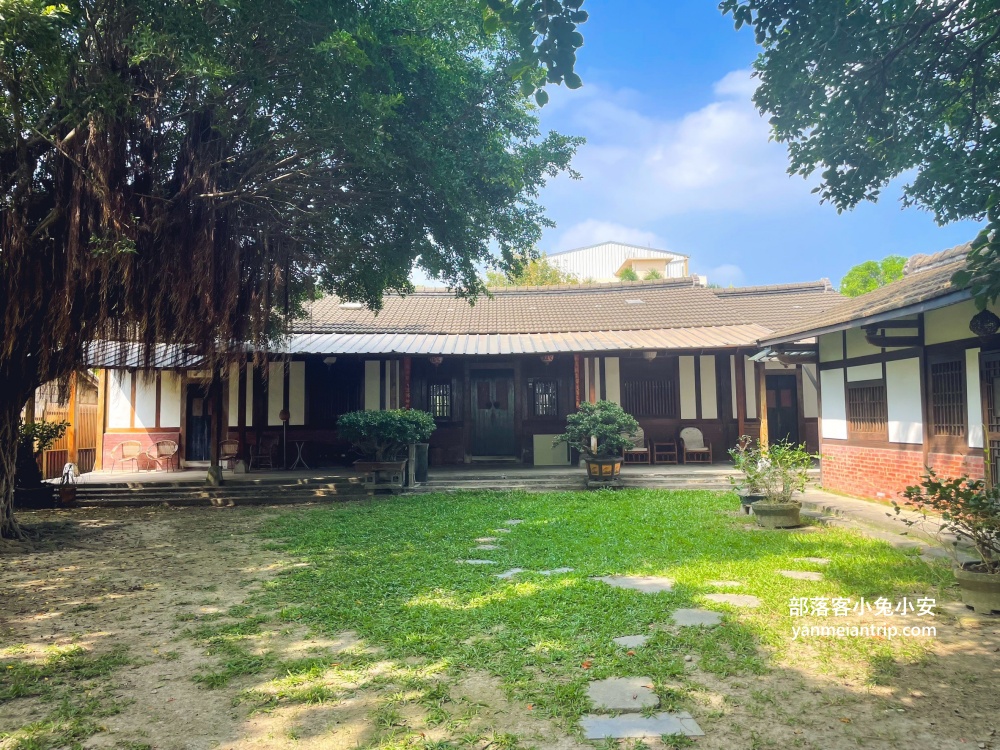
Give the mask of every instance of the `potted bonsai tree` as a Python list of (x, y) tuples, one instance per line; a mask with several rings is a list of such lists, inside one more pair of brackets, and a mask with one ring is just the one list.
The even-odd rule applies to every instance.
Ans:
[[(952, 479), (940, 479), (933, 470), (929, 469), (920, 485), (908, 487), (903, 493), (906, 499), (902, 504), (912, 511), (899, 519), (908, 525), (922, 527), (924, 532), (940, 541), (945, 534), (953, 535), (950, 543), (942, 545), (950, 551), (955, 562), (955, 574), (964, 604), (983, 614), (1000, 610), (1000, 489), (987, 486), (984, 481), (964, 476)], [(958, 544), (964, 540), (974, 548), (978, 560), (961, 565), (957, 553)], [(903, 512), (903, 508), (895, 500), (893, 504), (897, 517)], [(932, 524), (935, 530), (928, 533), (928, 524)]]
[(634, 446), (632, 438), (639, 428), (638, 422), (615, 402), (599, 401), (595, 403), (584, 402), (580, 404), (577, 412), (568, 415), (565, 432), (554, 439), (554, 444), (565, 443), (585, 457), (588, 473), (588, 481), (598, 483), (610, 483), (619, 480), (623, 454), (623, 450)]
[(362, 459), (353, 464), (363, 474), (366, 486), (370, 489), (388, 489), (395, 491), (402, 489), (405, 476), (406, 456), (410, 444), (426, 442), (436, 426), (432, 415), (426, 412), (408, 409), (383, 411), (361, 411), (346, 413), (338, 419), (338, 432), (341, 437), (352, 444), (362, 455)]
[(806, 451), (804, 444), (797, 445), (781, 442), (762, 448), (760, 460), (760, 487), (765, 497), (753, 503), (752, 508), (755, 519), (758, 525), (765, 528), (786, 528), (799, 526), (801, 505), (794, 495), (804, 490), (808, 479), (808, 473), (815, 456)]
[(44, 483), (39, 465), (42, 454), (64, 435), (69, 426), (67, 421), (53, 422), (38, 421), (29, 423), (22, 422), (19, 427), (15, 479), (15, 501), (19, 508), (40, 508), (53, 507), (54, 488)]
[(740, 498), (742, 511), (749, 515), (753, 503), (765, 499), (762, 484), (762, 474), (764, 466), (762, 459), (762, 448), (759, 442), (747, 435), (739, 437), (735, 447), (728, 451), (735, 469), (739, 472), (739, 476), (730, 476), (729, 479)]

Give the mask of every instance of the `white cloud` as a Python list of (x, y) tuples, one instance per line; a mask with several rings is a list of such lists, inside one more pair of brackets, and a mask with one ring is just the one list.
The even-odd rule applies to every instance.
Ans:
[(584, 177), (578, 182), (562, 177), (553, 182), (541, 199), (564, 216), (569, 212), (590, 216), (599, 221), (619, 222), (628, 225), (646, 225), (667, 217), (698, 212), (723, 212), (742, 214), (774, 214), (816, 203), (805, 180), (786, 175), (786, 148), (769, 140), (769, 127), (750, 101), (756, 83), (748, 70), (730, 72), (713, 86), (714, 100), (703, 107), (671, 119), (644, 114), (634, 92), (588, 87), (561, 101), (555, 113), (560, 130), (585, 136), (588, 142), (580, 148), (573, 165)]
[(658, 249), (665, 249), (663, 242), (655, 233), (611, 222), (589, 219), (569, 227), (560, 233), (559, 238), (553, 247), (546, 248), (547, 252), (554, 253), (609, 241), (614, 241), (643, 246), (648, 246)]
[(736, 286), (741, 286), (745, 284), (745, 273), (739, 266), (732, 264), (723, 264), (708, 270), (704, 275), (706, 275), (709, 283), (718, 285), (723, 287)]

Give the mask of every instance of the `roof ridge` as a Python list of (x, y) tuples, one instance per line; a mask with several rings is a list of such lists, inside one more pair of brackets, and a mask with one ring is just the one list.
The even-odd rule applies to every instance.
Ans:
[(830, 280), (825, 277), (816, 281), (794, 282), (782, 284), (762, 285), (725, 288), (712, 288), (713, 292), (721, 296), (747, 296), (755, 294), (781, 293), (786, 292), (821, 290), (827, 292), (835, 292)]
[(964, 259), (972, 249), (972, 242), (968, 242), (935, 253), (927, 254), (916, 254), (910, 257), (904, 266), (903, 276), (935, 269), (958, 262)]
[(552, 257), (582, 250), (592, 249), (603, 245), (614, 244), (641, 250), (648, 250), (669, 255), (690, 259), (690, 256), (673, 251), (639, 245), (633, 243), (617, 241), (618, 240), (610, 239), (604, 241), (556, 252), (546, 253), (547, 257)]

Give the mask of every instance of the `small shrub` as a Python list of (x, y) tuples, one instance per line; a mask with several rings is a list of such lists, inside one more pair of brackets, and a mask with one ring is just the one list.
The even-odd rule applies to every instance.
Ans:
[(368, 461), (394, 461), (403, 459), (408, 445), (428, 441), (436, 426), (432, 415), (422, 411), (409, 409), (405, 410), (373, 411), (358, 411), (345, 414), (339, 418), (337, 423), (339, 435), (357, 448)]
[[(554, 444), (565, 443), (591, 459), (611, 458), (621, 455), (623, 450), (634, 446), (633, 438), (639, 428), (639, 423), (616, 403), (607, 401), (600, 401), (596, 403), (583, 402), (579, 406), (578, 411), (568, 416), (565, 432), (554, 439)], [(593, 438), (596, 438), (596, 451), (593, 445)]]

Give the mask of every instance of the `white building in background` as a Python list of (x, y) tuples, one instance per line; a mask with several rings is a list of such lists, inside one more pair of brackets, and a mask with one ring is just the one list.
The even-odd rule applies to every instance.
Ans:
[(591, 280), (599, 282), (617, 281), (619, 271), (626, 265), (632, 265), (641, 277), (653, 269), (664, 278), (680, 278), (688, 275), (688, 256), (672, 252), (618, 242), (609, 241), (591, 246), (555, 253), (548, 256), (549, 261), (561, 269), (576, 276), (582, 281)]

